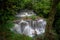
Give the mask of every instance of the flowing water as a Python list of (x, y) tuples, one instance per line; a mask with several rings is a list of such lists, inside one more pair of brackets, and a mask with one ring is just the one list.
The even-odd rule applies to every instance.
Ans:
[[(41, 18), (37, 20), (25, 20), (21, 19), (19, 23), (14, 23), (15, 26), (12, 28), (11, 27), (11, 31), (14, 31), (16, 33), (22, 34), (32, 37), (36, 35), (34, 34), (40, 35), (44, 33), (45, 33), (46, 20), (45, 19), (41, 19)], [(23, 17), (30, 15), (31, 16), (33, 14), (29, 14), (25, 12), (23, 12), (26, 14), (22, 15), (18, 15), (16, 16)]]

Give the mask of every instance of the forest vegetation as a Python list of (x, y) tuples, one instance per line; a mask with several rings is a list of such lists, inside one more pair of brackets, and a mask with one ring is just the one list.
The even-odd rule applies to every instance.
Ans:
[[(33, 38), (26, 36), (18, 34), (16, 34), (10, 31), (10, 28), (14, 26), (12, 21), (16, 19), (15, 17), (16, 13), (17, 13), (21, 10), (27, 9), (32, 10), (39, 16), (47, 19), (46, 31), (44, 36), (42, 38), (40, 37), (36, 37), (35, 40), (60, 40), (60, 0), (0, 0), (0, 40), (33, 40)], [(33, 17), (34, 17), (34, 16), (33, 15)]]

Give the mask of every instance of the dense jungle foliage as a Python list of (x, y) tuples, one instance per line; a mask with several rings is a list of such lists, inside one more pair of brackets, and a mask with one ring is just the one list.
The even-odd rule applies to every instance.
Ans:
[[(48, 19), (48, 15), (50, 11), (52, 4), (52, 0), (0, 0), (0, 40), (32, 40), (34, 39), (23, 35), (17, 34), (14, 33), (10, 31), (10, 28), (14, 26), (12, 21), (17, 18), (14, 17), (16, 16), (14, 15), (19, 12), (21, 10), (27, 9), (32, 10), (38, 15), (38, 16), (43, 17), (47, 19)], [(57, 6), (56, 10), (57, 8), (56, 12), (57, 11), (54, 18), (53, 28), (54, 32), (53, 34), (56, 35), (55, 40), (60, 40), (60, 2), (59, 4), (55, 6)], [(35, 39), (37, 40), (40, 40), (39, 38), (42, 38), (40, 37), (35, 37), (39, 39)], [(42, 40), (43, 39), (44, 40), (43, 38), (43, 36), (42, 39), (41, 39)]]

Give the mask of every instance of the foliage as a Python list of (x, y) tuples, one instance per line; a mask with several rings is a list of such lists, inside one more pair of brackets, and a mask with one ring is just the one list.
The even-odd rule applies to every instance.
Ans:
[[(15, 19), (15, 15), (19, 11), (23, 9), (30, 9), (30, 10), (34, 10), (34, 12), (36, 12), (37, 15), (42, 16), (44, 17), (47, 18), (48, 16), (47, 16), (50, 10), (50, 6), (51, 6), (51, 0), (0, 0), (0, 32), (2, 33), (0, 35), (2, 34), (3, 36), (2, 37), (4, 37), (4, 35), (5, 35), (6, 40), (32, 40), (33, 39), (27, 36), (24, 36), (19, 34), (15, 34), (10, 31), (10, 28), (14, 26), (12, 22)], [(60, 2), (57, 8), (57, 12), (58, 14), (57, 13), (55, 18), (55, 24), (54, 24), (55, 25), (54, 28), (55, 28), (59, 38), (60, 37), (59, 35), (60, 35), (60, 31), (59, 31), (60, 30), (60, 25), (59, 25), (60, 24), (60, 12), (59, 11), (60, 11)], [(37, 18), (34, 16), (31, 17), (34, 20)], [(6, 34), (3, 35), (2, 32), (5, 32)], [(1, 37), (1, 36), (0, 36)], [(1, 38), (0, 39), (1, 39)]]
[[(31, 9), (31, 10), (34, 10), (40, 16), (40, 15), (43, 15), (44, 16), (47, 15), (49, 13), (50, 7), (52, 5), (50, 3), (52, 2), (50, 0), (40, 0), (40, 1), (39, 0), (18, 0), (18, 1), (17, 0), (8, 0), (3, 3), (4, 0), (2, 1), (3, 4), (4, 4), (4, 8), (1, 6), (1, 9), (5, 9), (6, 11), (12, 11), (15, 12), (21, 10), (21, 9)], [(6, 5), (7, 7), (5, 7)], [(11, 14), (10, 12), (9, 13)], [(1, 5), (2, 5), (2, 4)], [(8, 6), (7, 5), (8, 5)]]
[(33, 15), (28, 18), (31, 18), (33, 20), (34, 20), (38, 17), (34, 15)]
[[(10, 34), (9, 36), (7, 35), (8, 37), (7, 37), (7, 40), (32, 40), (33, 39), (27, 36), (24, 35), (21, 35), (21, 34), (15, 34), (15, 33)], [(10, 37), (11, 36), (11, 37)]]
[[(12, 22), (8, 21), (6, 24), (2, 24), (0, 27), (0, 33), (1, 31), (0, 36), (0, 40), (5, 40), (3, 39), (10, 40), (32, 40), (32, 38), (31, 37), (19, 34), (17, 34), (11, 31), (10, 28), (12, 28), (14, 26)], [(2, 26), (2, 27), (1, 28), (1, 26)]]
[(0, 27), (0, 32), (5, 32), (9, 30), (10, 30), (10, 28), (14, 26), (12, 22), (11, 21), (9, 22), (4, 23), (6, 24), (1, 24)]
[[(41, 16), (41, 15), (45, 17), (47, 17), (44, 15), (47, 15), (49, 13), (51, 4), (51, 0), (39, 0), (41, 1), (37, 0), (30, 0), (32, 1), (28, 1), (29, 2), (25, 4), (25, 6), (26, 8), (34, 10), (37, 14), (37, 15)], [(26, 0), (26, 1), (27, 1), (27, 0)]]

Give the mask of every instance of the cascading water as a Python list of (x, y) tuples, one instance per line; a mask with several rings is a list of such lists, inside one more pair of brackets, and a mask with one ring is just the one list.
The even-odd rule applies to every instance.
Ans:
[[(37, 35), (40, 35), (43, 34), (45, 32), (46, 21), (44, 19), (41, 19), (41, 18), (36, 20), (24, 20), (22, 19), (20, 21), (18, 24), (16, 23), (16, 24), (14, 24), (15, 26), (13, 28), (11, 28), (12, 31), (16, 32), (16, 33), (19, 33), (19, 34), (24, 34), (24, 35), (27, 35), (27, 36), (34, 37), (36, 33)], [(18, 17), (22, 17), (22, 18), (29, 15), (29, 16), (32, 16), (32, 14), (29, 14), (27, 12), (25, 12), (22, 14), (20, 16), (19, 14), (17, 15)], [(35, 16), (37, 16), (34, 14)], [(30, 12), (29, 12), (30, 13)], [(33, 12), (32, 12), (33, 13)], [(24, 14), (24, 15), (23, 14)]]
[(43, 19), (39, 19), (37, 22), (38, 26), (34, 29), (37, 31), (37, 35), (41, 34), (45, 32), (46, 21)]
[(15, 23), (13, 28), (11, 28), (11, 32), (12, 31), (16, 33), (21, 33), (21, 29), (20, 25), (16, 24)]
[(34, 29), (32, 29), (29, 25), (28, 23), (25, 27), (23, 32), (24, 34), (29, 36), (32, 37), (34, 36)]

